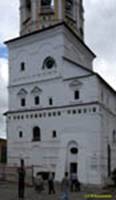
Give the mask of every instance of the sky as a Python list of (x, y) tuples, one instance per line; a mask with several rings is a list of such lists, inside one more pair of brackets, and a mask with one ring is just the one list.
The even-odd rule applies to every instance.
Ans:
[[(98, 72), (115, 90), (116, 88), (116, 32), (116, 0), (84, 0), (84, 6), (85, 16), (84, 14), (85, 22), (85, 41), (91, 50), (95, 53), (97, 57), (94, 62), (94, 71)], [(0, 2), (0, 137), (6, 137), (6, 130), (5, 117), (3, 117), (3, 113), (8, 110), (8, 96), (7, 92), (8, 80), (8, 54), (7, 49), (3, 42), (10, 39), (19, 36), (19, 0), (5, 0)]]

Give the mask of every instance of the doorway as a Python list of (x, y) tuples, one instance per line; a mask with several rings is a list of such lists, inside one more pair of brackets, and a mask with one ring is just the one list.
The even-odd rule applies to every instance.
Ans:
[(68, 144), (67, 148), (67, 152), (66, 167), (66, 171), (70, 172), (69, 173), (69, 177), (70, 176), (73, 174), (77, 175), (78, 173), (78, 151), (79, 153), (78, 147), (78, 143), (75, 141), (70, 141)]
[(78, 170), (78, 166), (77, 168), (78, 164), (75, 162), (71, 163), (70, 164), (70, 174), (77, 174)]

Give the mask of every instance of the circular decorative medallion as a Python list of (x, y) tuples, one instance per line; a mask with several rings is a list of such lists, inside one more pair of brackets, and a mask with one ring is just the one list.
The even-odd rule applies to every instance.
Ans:
[(51, 57), (50, 56), (48, 57), (44, 60), (43, 67), (43, 68), (52, 69), (55, 65), (55, 60)]

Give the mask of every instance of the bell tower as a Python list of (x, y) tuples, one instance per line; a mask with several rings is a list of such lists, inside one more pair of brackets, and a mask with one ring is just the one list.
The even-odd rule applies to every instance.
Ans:
[(83, 28), (84, 30), (84, 23), (83, 12), (84, 14), (83, 8), (83, 4), (82, 0), (20, 0), (20, 34), (23, 35), (39, 30), (40, 30), (58, 23), (63, 22), (65, 21), (70, 27), (75, 32), (76, 32), (79, 37), (83, 40), (84, 33)]

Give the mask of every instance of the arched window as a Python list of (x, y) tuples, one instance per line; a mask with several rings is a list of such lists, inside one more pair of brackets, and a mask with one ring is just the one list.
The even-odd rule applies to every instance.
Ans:
[(26, 90), (22, 88), (23, 89), (19, 89), (21, 90), (17, 93), (18, 99), (19, 102), (21, 107), (25, 107), (26, 105), (26, 97), (28, 93)]
[(53, 105), (53, 99), (51, 98), (49, 98), (49, 105)]
[(79, 99), (80, 95), (78, 90), (75, 90), (74, 93), (74, 98), (75, 100)]
[(57, 136), (57, 134), (56, 130), (53, 130), (52, 135), (53, 138), (56, 138)]
[(26, 105), (26, 99), (25, 98), (21, 98), (20, 103), (21, 107), (25, 107)]
[(23, 131), (19, 131), (19, 138), (22, 138), (23, 136)]
[(39, 127), (34, 127), (33, 130), (33, 139), (31, 140), (36, 141), (41, 141), (41, 131)]
[(22, 71), (20, 72), (25, 71), (25, 62), (21, 62), (20, 67), (20, 71)]
[(39, 96), (35, 96), (34, 101), (35, 101), (35, 105), (39, 105), (40, 101), (40, 100)]

